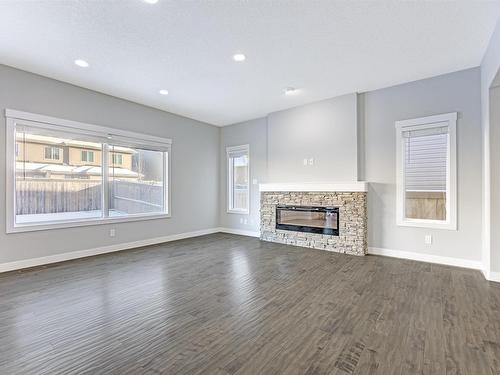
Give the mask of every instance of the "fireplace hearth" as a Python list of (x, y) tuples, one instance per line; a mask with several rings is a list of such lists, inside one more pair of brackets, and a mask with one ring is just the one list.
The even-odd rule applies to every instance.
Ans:
[(276, 229), (300, 232), (322, 234), (326, 235), (339, 236), (339, 207), (306, 206), (284, 205), (276, 205)]

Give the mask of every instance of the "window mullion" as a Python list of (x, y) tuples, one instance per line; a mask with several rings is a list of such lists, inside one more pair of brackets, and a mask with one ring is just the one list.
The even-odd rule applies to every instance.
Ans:
[(105, 219), (109, 217), (109, 146), (106, 142), (102, 146), (102, 205), (102, 215)]

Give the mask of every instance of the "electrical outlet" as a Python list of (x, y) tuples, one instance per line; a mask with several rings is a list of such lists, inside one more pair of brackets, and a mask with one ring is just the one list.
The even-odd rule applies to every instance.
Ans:
[(254, 178), (252, 181), (253, 186), (254, 185), (257, 185), (258, 184), (258, 180)]
[(309, 158), (309, 165), (314, 165), (314, 158)]
[(425, 235), (425, 244), (430, 245), (432, 244), (432, 235)]
[(115, 237), (116, 233), (115, 229), (113, 228), (114, 229), (110, 229), (109, 234), (110, 237)]
[(309, 159), (305, 158), (303, 160), (303, 165), (306, 166), (308, 165), (308, 160)]
[(244, 223), (245, 225), (248, 224), (248, 220), (246, 219), (244, 219)]

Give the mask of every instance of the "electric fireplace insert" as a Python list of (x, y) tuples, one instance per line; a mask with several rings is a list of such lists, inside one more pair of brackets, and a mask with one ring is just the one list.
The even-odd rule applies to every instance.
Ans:
[(313, 233), (338, 236), (339, 234), (339, 207), (333, 207), (305, 206), (278, 205), (276, 208), (276, 229), (301, 232)]

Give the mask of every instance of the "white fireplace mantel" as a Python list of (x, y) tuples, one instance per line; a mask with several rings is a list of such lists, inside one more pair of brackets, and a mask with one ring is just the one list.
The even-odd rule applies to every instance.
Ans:
[(277, 192), (281, 191), (286, 192), (367, 192), (368, 188), (368, 183), (363, 181), (355, 181), (351, 182), (343, 182), (321, 183), (265, 183), (259, 185), (259, 192)]

